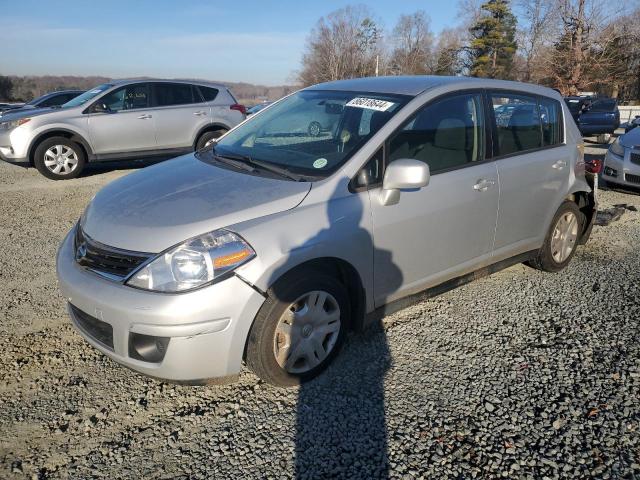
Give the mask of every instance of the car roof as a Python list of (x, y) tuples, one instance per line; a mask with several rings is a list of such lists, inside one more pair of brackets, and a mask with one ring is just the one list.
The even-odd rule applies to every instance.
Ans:
[(221, 89), (226, 89), (227, 87), (220, 83), (199, 80), (179, 79), (171, 79), (149, 78), (140, 78), (136, 79), (118, 79), (109, 81), (104, 83), (111, 84), (117, 86), (126, 84), (139, 83), (146, 83), (150, 82), (159, 83), (177, 83), (192, 84), (211, 87)]
[(422, 76), (393, 76), (369, 77), (335, 81), (317, 84), (307, 88), (313, 90), (331, 90), (354, 91), (387, 94), (398, 94), (412, 96), (416, 96), (428, 90), (448, 84), (460, 86), (466, 88), (491, 88), (524, 91), (547, 95), (555, 98), (559, 98), (558, 92), (549, 88), (527, 83), (499, 80), (458, 76), (435, 76), (426, 75)]

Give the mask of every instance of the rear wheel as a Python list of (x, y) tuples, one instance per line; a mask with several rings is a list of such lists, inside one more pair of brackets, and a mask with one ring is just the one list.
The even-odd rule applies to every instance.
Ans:
[(571, 201), (565, 201), (558, 210), (552, 222), (544, 243), (537, 255), (530, 263), (535, 268), (549, 272), (556, 272), (562, 270), (567, 266), (574, 254), (581, 234), (584, 217), (575, 203)]
[(269, 295), (259, 312), (249, 335), (246, 358), (247, 365), (264, 381), (279, 386), (291, 386), (315, 377), (327, 367), (336, 355), (343, 341), (350, 315), (348, 298), (346, 288), (331, 276), (311, 270), (305, 270), (288, 275), (279, 280), (269, 291)]
[(57, 180), (62, 180), (75, 178), (79, 176), (85, 166), (86, 160), (84, 152), (78, 144), (64, 137), (51, 137), (40, 143), (36, 149), (34, 155), (34, 165), (41, 174), (50, 179)]
[(196, 151), (200, 150), (204, 148), (208, 147), (215, 142), (218, 138), (224, 134), (228, 130), (217, 130), (215, 131), (208, 131), (203, 133), (198, 139), (196, 143)]

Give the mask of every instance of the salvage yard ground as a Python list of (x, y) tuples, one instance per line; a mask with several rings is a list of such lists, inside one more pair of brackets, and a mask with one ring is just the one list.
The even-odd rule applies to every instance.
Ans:
[[(94, 170), (77, 180), (51, 183), (36, 172), (0, 163), (0, 478), (312, 478), (345, 477), (444, 478), (640, 478), (640, 213), (630, 210), (607, 226), (596, 226), (589, 244), (579, 250), (566, 272), (547, 274), (519, 265), (436, 298), (416, 304), (385, 319), (384, 327), (350, 337), (337, 361), (318, 380), (294, 390), (276, 390), (245, 371), (236, 385), (193, 387), (166, 384), (134, 374), (95, 351), (72, 330), (56, 282), (54, 264), (57, 247), (97, 189), (131, 170)], [(640, 195), (615, 191), (601, 191), (600, 199), (603, 210), (621, 204), (640, 206)], [(604, 155), (604, 148), (587, 148), (592, 155)]]

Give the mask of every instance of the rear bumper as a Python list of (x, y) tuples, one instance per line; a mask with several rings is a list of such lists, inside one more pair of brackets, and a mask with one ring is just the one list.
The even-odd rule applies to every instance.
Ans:
[[(69, 314), (75, 328), (88, 343), (117, 362), (146, 375), (175, 382), (202, 383), (210, 379), (232, 377), (238, 374), (241, 368), (246, 339), (254, 318), (265, 298), (236, 276), (208, 287), (182, 294), (165, 294), (143, 291), (104, 279), (80, 267), (73, 257), (73, 229), (61, 245), (57, 259), (57, 271), (60, 288), (69, 305)], [(169, 338), (160, 361), (145, 361), (134, 357), (131, 345), (134, 334)], [(110, 332), (106, 341), (104, 331)]]

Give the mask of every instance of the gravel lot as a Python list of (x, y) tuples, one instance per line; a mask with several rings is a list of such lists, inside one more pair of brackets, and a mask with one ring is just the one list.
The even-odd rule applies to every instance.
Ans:
[[(160, 383), (120, 367), (91, 348), (72, 330), (56, 285), (54, 262), (57, 246), (97, 189), (129, 171), (102, 171), (68, 182), (51, 182), (30, 171), (0, 163), (0, 447), (0, 478), (311, 478), (346, 477), (373, 478), (640, 478), (640, 255), (640, 213), (627, 210), (621, 218), (607, 226), (596, 226), (590, 243), (579, 250), (569, 268), (560, 274), (544, 274), (520, 265), (386, 317), (384, 327), (350, 337), (336, 363), (320, 379), (293, 390), (275, 390), (247, 372), (230, 386), (187, 387)], [(601, 209), (624, 203), (640, 207), (640, 196), (621, 192), (601, 191)], [(591, 155), (603, 155), (603, 148), (590, 148)]]

